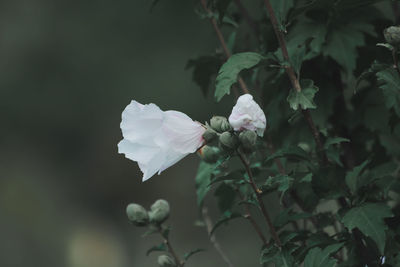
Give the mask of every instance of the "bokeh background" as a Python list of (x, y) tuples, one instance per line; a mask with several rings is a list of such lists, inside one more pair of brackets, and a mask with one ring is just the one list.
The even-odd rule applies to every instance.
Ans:
[[(122, 138), (119, 126), (123, 109), (133, 99), (143, 103), (156, 103), (163, 109), (179, 110), (200, 121), (208, 120), (213, 114), (228, 115), (232, 106), (232, 98), (227, 98), (218, 105), (209, 97), (205, 98), (191, 79), (191, 72), (185, 70), (186, 60), (214, 51), (218, 45), (216, 38), (208, 21), (199, 19), (194, 10), (193, 1), (161, 1), (150, 14), (150, 0), (119, 1), (33, 0), (2, 0), (0, 7), (0, 266), (61, 267), (128, 267), (156, 266), (157, 252), (146, 257), (145, 253), (148, 248), (161, 242), (158, 236), (141, 238), (146, 229), (130, 226), (125, 214), (125, 206), (132, 201), (148, 207), (158, 198), (167, 199), (173, 207), (169, 223), (172, 227), (171, 240), (180, 255), (194, 248), (206, 248), (206, 252), (193, 256), (188, 266), (224, 266), (222, 260), (209, 244), (205, 229), (194, 225), (199, 216), (195, 198), (194, 178), (199, 160), (196, 155), (191, 155), (160, 175), (141, 184), (141, 174), (136, 164), (117, 153), (117, 144)], [(258, 266), (259, 241), (246, 222), (234, 221), (229, 226), (218, 229), (217, 237), (236, 266)]]

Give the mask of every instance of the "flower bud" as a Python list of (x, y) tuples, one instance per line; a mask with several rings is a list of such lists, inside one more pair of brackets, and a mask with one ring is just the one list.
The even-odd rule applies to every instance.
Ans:
[(148, 214), (150, 219), (150, 222), (154, 223), (159, 224), (163, 223), (169, 216), (170, 208), (168, 202), (164, 200), (160, 199), (159, 199), (152, 205)]
[(257, 134), (253, 131), (248, 130), (241, 132), (239, 135), (239, 140), (242, 146), (245, 150), (249, 150), (251, 151), (255, 145), (257, 140)]
[(157, 261), (159, 266), (162, 267), (175, 267), (176, 265), (175, 261), (169, 256), (167, 255), (161, 255), (159, 256)]
[(209, 143), (216, 139), (218, 135), (216, 131), (210, 128), (207, 128), (205, 132), (203, 133), (203, 137), (206, 142)]
[(387, 42), (392, 45), (399, 45), (400, 43), (400, 26), (393, 26), (386, 28), (384, 31), (384, 36)]
[(232, 130), (232, 128), (228, 121), (225, 117), (219, 116), (213, 116), (210, 121), (210, 126), (216, 131), (221, 133), (223, 132)]
[(134, 225), (139, 226), (146, 226), (149, 222), (149, 217), (147, 212), (144, 207), (143, 207), (140, 205), (134, 203), (127, 205), (126, 212), (129, 219)]
[(236, 148), (238, 144), (238, 140), (237, 136), (230, 132), (225, 132), (220, 135), (219, 140), (221, 147), (226, 150), (232, 150)]
[(205, 162), (210, 163), (214, 163), (218, 160), (220, 152), (220, 150), (216, 147), (206, 145), (204, 146), (203, 146), (200, 152), (202, 158)]

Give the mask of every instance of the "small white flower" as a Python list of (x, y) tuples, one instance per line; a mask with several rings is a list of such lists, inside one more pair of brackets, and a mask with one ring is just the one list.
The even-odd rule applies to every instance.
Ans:
[(233, 107), (231, 115), (229, 117), (229, 122), (235, 131), (241, 131), (246, 129), (248, 130), (255, 131), (259, 136), (263, 136), (266, 126), (266, 118), (264, 113), (258, 104), (254, 101), (252, 96), (250, 94), (246, 94), (239, 97), (235, 106)]
[(159, 174), (164, 170), (176, 163), (190, 153), (194, 153), (204, 142), (202, 135), (206, 129), (200, 123), (194, 121), (184, 113), (176, 111), (162, 111), (157, 105), (153, 104), (143, 105), (133, 100), (125, 109), (122, 114), (121, 130), (124, 138), (118, 145), (118, 152), (124, 154), (128, 158), (138, 163), (140, 169), (143, 173), (143, 181), (147, 180), (157, 173)]

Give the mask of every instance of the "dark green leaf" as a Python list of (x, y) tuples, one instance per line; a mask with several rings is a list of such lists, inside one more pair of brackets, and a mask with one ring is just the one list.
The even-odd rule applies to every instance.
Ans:
[(288, 101), (291, 108), (295, 110), (296, 110), (300, 107), (302, 109), (313, 109), (317, 108), (313, 100), (315, 95), (318, 91), (318, 87), (315, 86), (312, 80), (302, 80), (301, 83), (302, 90), (300, 91), (294, 90), (290, 90), (289, 96), (287, 97), (287, 101)]
[(185, 262), (192, 256), (200, 252), (202, 252), (206, 250), (204, 249), (197, 249), (193, 250), (187, 253), (185, 253), (183, 257), (184, 257)]
[(236, 192), (232, 187), (228, 185), (223, 183), (216, 189), (215, 194), (216, 197), (218, 202), (218, 206), (222, 214), (226, 211), (231, 209), (234, 203), (234, 201), (236, 197)]
[(261, 253), (260, 264), (271, 263), (269, 262), (274, 263), (275, 266), (284, 267), (290, 267), (294, 266), (294, 259), (292, 255), (285, 249), (280, 249), (275, 246), (270, 245), (269, 247), (264, 249)]
[(277, 151), (266, 159), (265, 162), (267, 163), (277, 158), (282, 158), (282, 157), (294, 159), (299, 160), (305, 160), (309, 161), (310, 159), (309, 155), (302, 149), (301, 148), (297, 146), (292, 146), (294, 147), (283, 148)]
[(216, 86), (215, 97), (218, 102), (222, 99), (223, 96), (230, 93), (231, 86), (236, 83), (239, 72), (245, 69), (251, 68), (257, 65), (264, 57), (258, 53), (250, 52), (244, 52), (242, 53), (234, 54), (223, 64), (218, 73), (216, 80)]
[(156, 246), (154, 246), (148, 250), (147, 249), (146, 256), (148, 256), (151, 252), (160, 251), (168, 251), (167, 246), (164, 244), (166, 243), (162, 243)]
[(381, 84), (380, 87), (383, 91), (384, 96), (385, 100), (385, 104), (387, 108), (394, 108), (398, 116), (400, 116), (400, 77), (396, 70), (392, 68), (387, 68), (387, 69), (377, 72), (376, 74), (378, 81)]
[(209, 185), (210, 186), (216, 183), (224, 181), (238, 181), (243, 180), (245, 179), (245, 175), (241, 172), (243, 171), (235, 171), (217, 177), (213, 179), (212, 180)]
[(367, 160), (362, 163), (362, 164), (358, 166), (353, 168), (354, 169), (348, 172), (347, 173), (345, 179), (347, 185), (352, 193), (354, 193), (357, 191), (358, 187), (358, 179), (365, 166), (371, 161)]
[(328, 138), (325, 143), (324, 146), (325, 150), (326, 149), (330, 146), (335, 144), (339, 144), (343, 142), (350, 142), (350, 140), (346, 138), (338, 137), (334, 137), (332, 138)]
[(333, 258), (329, 257), (334, 253), (337, 252), (344, 244), (345, 243), (338, 243), (340, 244), (336, 244), (330, 245), (323, 249), (317, 247), (310, 250), (307, 254), (304, 263), (304, 267), (333, 267), (335, 264), (337, 260)]
[(276, 216), (273, 223), (276, 227), (280, 228), (291, 222), (312, 217), (312, 214), (308, 213), (295, 213), (290, 209), (284, 209)]
[(285, 25), (286, 23), (286, 17), (289, 11), (294, 5), (293, 0), (284, 0), (286, 1), (278, 0), (271, 0), (270, 2), (273, 9), (275, 13), (275, 15), (278, 21), (280, 28), (284, 31), (286, 27)]
[(192, 59), (187, 62), (185, 69), (193, 69), (192, 78), (195, 83), (200, 87), (202, 91), (204, 96), (206, 96), (212, 83), (214, 78), (217, 74), (222, 62), (220, 58), (216, 56), (202, 56), (195, 59)]
[(388, 217), (392, 217), (393, 215), (390, 209), (387, 205), (380, 203), (365, 203), (365, 204), (351, 209), (344, 215), (341, 221), (345, 226), (347, 228), (350, 230), (357, 228), (365, 235), (369, 237), (375, 241), (381, 254), (383, 255), (385, 246), (387, 225), (385, 224), (383, 219)]
[(210, 189), (209, 184), (210, 183), (212, 174), (215, 168), (214, 164), (210, 164), (203, 162), (201, 162), (198, 168), (197, 174), (195, 180), (196, 184), (197, 202), (198, 206), (201, 207), (203, 203), (204, 198)]
[(289, 190), (292, 184), (294, 179), (291, 177), (287, 175), (284, 175), (280, 174), (273, 177), (269, 177), (266, 181), (263, 187), (269, 188), (270, 187), (277, 187), (277, 191), (281, 192), (282, 193), (280, 199), (282, 200), (283, 197), (287, 190), (288, 191)]
[(218, 220), (213, 227), (210, 232), (210, 235), (212, 235), (216, 229), (220, 227), (222, 225), (230, 221), (231, 220), (238, 218), (244, 218), (242, 214), (237, 213), (233, 213), (229, 211), (226, 211)]

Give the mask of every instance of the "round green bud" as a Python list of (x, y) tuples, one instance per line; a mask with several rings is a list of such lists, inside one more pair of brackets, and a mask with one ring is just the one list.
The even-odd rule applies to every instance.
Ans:
[(218, 160), (220, 152), (220, 150), (216, 147), (206, 145), (204, 146), (203, 146), (200, 153), (203, 160), (208, 163), (214, 163)]
[(384, 36), (387, 42), (392, 45), (399, 45), (400, 43), (400, 26), (393, 26), (386, 28), (384, 31)]
[(161, 224), (162, 223), (169, 217), (170, 209), (169, 203), (167, 201), (160, 199), (159, 199), (152, 205), (149, 212), (148, 213), (150, 220), (151, 223)]
[(220, 133), (227, 131), (231, 131), (232, 129), (232, 128), (228, 121), (225, 117), (219, 116), (213, 116), (210, 121), (210, 124), (211, 128)]
[(257, 139), (257, 134), (253, 131), (248, 130), (241, 132), (239, 135), (239, 140), (242, 146), (245, 150), (252, 150), (254, 147), (256, 143)]
[(149, 222), (149, 217), (147, 212), (145, 208), (140, 205), (134, 203), (127, 205), (126, 212), (129, 219), (134, 225), (139, 226), (146, 226)]
[(162, 267), (175, 267), (176, 265), (175, 261), (174, 260), (174, 259), (167, 255), (160, 255), (157, 260), (159, 266)]
[(220, 135), (219, 140), (221, 148), (222, 148), (225, 150), (232, 150), (236, 148), (238, 144), (238, 139), (236, 135), (230, 132), (225, 132)]
[(210, 128), (207, 128), (205, 132), (203, 133), (203, 137), (207, 143), (209, 143), (216, 139), (218, 135), (216, 131)]

